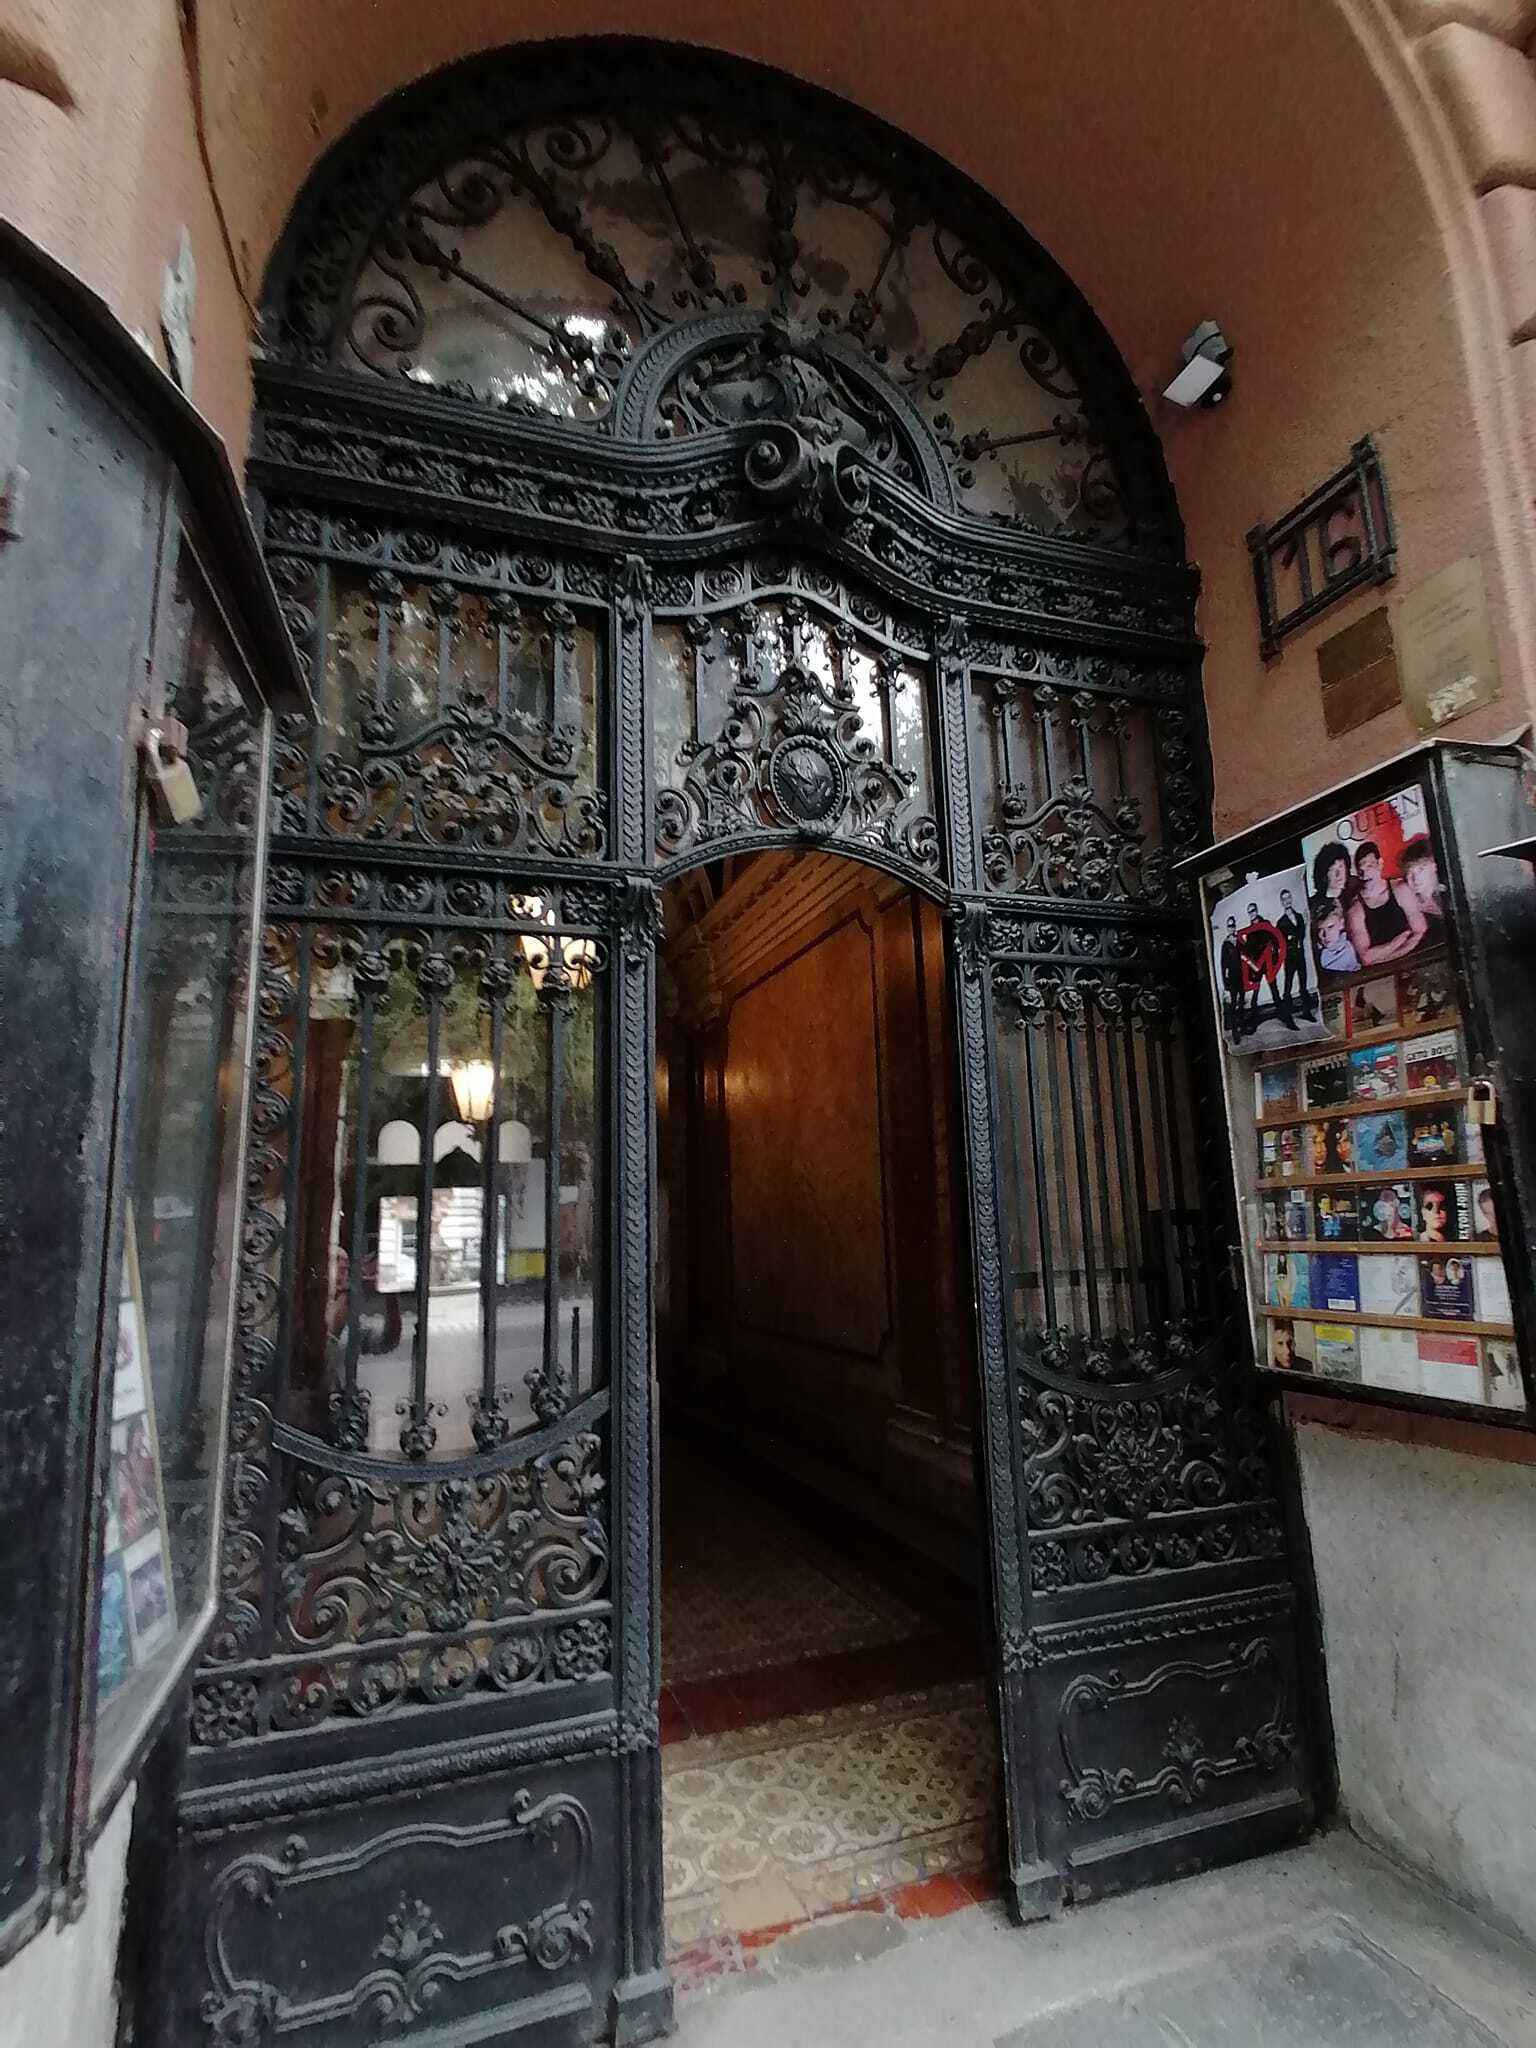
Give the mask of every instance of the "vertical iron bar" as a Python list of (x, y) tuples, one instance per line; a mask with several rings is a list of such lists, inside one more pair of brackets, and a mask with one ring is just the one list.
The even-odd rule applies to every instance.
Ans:
[(997, 717), (1001, 743), (1000, 786), (992, 792), (994, 808), (994, 823), (1002, 824), (1001, 801), (1004, 792), (1012, 786), (1014, 775), (1013, 746), (1010, 730), (1016, 706), (1016, 700), (999, 692), (996, 697)]
[(427, 1067), (425, 1108), (418, 1176), (417, 1215), (416, 1327), (413, 1336), (412, 1375), (413, 1421), (426, 1422), (432, 1221), (439, 1080), (440, 994), (434, 987), (428, 997)]
[(1046, 1057), (1050, 1107), (1050, 1128), (1052, 1163), (1066, 1256), (1063, 1269), (1066, 1275), (1069, 1316), (1073, 1310), (1073, 1293), (1078, 1271), (1072, 1261), (1071, 1223), (1072, 1209), (1068, 1191), (1063, 1140), (1065, 1127), (1060, 1096), (1060, 1061), (1058, 1055), (1058, 1038), (1065, 1025), (1059, 1014), (1048, 1010), (1043, 1021), (1043, 1049)]
[(381, 591), (376, 600), (378, 627), (374, 689), (375, 704), (381, 711), (388, 708), (390, 700), (390, 675), (393, 610), (389, 596)]
[(1112, 1303), (1118, 1287), (1116, 1252), (1106, 1134), (1107, 1108), (1103, 1092), (1098, 1051), (1098, 1033), (1101, 1026), (1107, 1030), (1107, 1023), (1090, 1008), (1085, 1020), (1088, 1078), (1092, 1096), (1094, 1144), (1097, 1157), (1099, 1190), (1107, 1268), (1111, 1289)]
[(437, 681), (435, 713), (440, 714), (449, 707), (453, 666), (451, 657), (452, 631), (456, 609), (445, 597), (435, 607), (437, 623)]
[[(1070, 1018), (1062, 1021), (1067, 1063), (1067, 1082), (1070, 1095), (1079, 1215), (1082, 1231), (1082, 1241), (1090, 1336), (1097, 1338), (1100, 1333), (1100, 1313), (1097, 1289), (1098, 1275), (1094, 1244), (1093, 1214), (1081, 1094), (1081, 1077)], [(1091, 1028), (1091, 1018), (1085, 1018), (1085, 1028)]]
[[(1176, 1191), (1173, 1177), (1177, 1164), (1172, 1155), (1170, 1106), (1166, 1088), (1167, 1066), (1164, 1041), (1165, 1020), (1156, 1024), (1148, 1040), (1148, 1067), (1149, 1089), (1153, 1107), (1154, 1135), (1160, 1160), (1159, 1191), (1167, 1209), (1166, 1236), (1184, 1291), (1182, 1247), (1179, 1219), (1182, 1191), (1181, 1181)], [(1187, 1298), (1180, 1304), (1182, 1312), (1188, 1312)], [(1171, 1311), (1174, 1305), (1170, 1286), (1169, 1305)]]
[[(1046, 1327), (1055, 1330), (1058, 1321), (1056, 1301), (1056, 1273), (1049, 1197), (1034, 1057), (1034, 1028), (1026, 1018), (1021, 1025), (1025, 1064), (1025, 1081), (1028, 1097), (1032, 1172), (1038, 1221), (1037, 1231), (1042, 1265), (1042, 1292)], [(1011, 1115), (1017, 1128), (1017, 1106), (1014, 1099), (1015, 1082), (1005, 1063)]]
[(1176, 1226), (1175, 1239), (1180, 1270), (1184, 1280), (1185, 1312), (1190, 1313), (1193, 1307), (1184, 1175), (1182, 1136), (1178, 1121), (1178, 1097), (1173, 1054), (1173, 1019), (1169, 1017), (1160, 1036), (1172, 1171)]
[(368, 1193), (371, 1155), (370, 1139), (374, 1025), (376, 994), (371, 985), (363, 993), (359, 1017), (358, 1076), (356, 1114), (356, 1152), (352, 1196), (352, 1222), (349, 1258), (348, 1319), (344, 1369), (345, 1390), (350, 1394), (356, 1387), (361, 1341), (363, 1274), (367, 1248)]
[(510, 623), (506, 607), (498, 606), (495, 614), (497, 681), (497, 718), (499, 726), (506, 727), (510, 709), (510, 661), (509, 638)]
[[(563, 1088), (564, 1016), (566, 996), (563, 990), (554, 993), (547, 1007), (548, 1036), (547, 1041), (546, 1094), (548, 1114), (546, 1146), (544, 1315), (543, 1326), (543, 1368), (545, 1392), (552, 1398), (559, 1384), (560, 1364), (560, 1306), (559, 1237)], [(552, 966), (560, 942), (552, 936), (550, 940)]]
[(491, 994), (490, 1060), (492, 1076), (490, 1108), (482, 1151), (482, 1196), (480, 1290), (482, 1352), (481, 1417), (488, 1426), (493, 1418), (496, 1394), (498, 1329), (501, 1271), (499, 1253), (498, 1204), (499, 1135), (501, 1114), (501, 1075), (504, 1027), (503, 996), (498, 989)]
[[(312, 652), (312, 685), (315, 702), (323, 712), (326, 702), (330, 617), (333, 599), (333, 573), (329, 561), (317, 564), (315, 622)], [(321, 725), (309, 734), (306, 793), (306, 820), (308, 829), (313, 833), (319, 826), (319, 759), (326, 737)]]
[[(1147, 1298), (1149, 1322), (1155, 1322), (1160, 1311), (1166, 1316), (1169, 1300), (1161, 1261), (1152, 1240), (1152, 1187), (1148, 1176), (1143, 1134), (1145, 1128), (1155, 1138), (1155, 1108), (1152, 1071), (1153, 1065), (1147, 1026), (1143, 1025), (1140, 1042), (1146, 1053), (1149, 1099), (1144, 1112), (1138, 1078), (1138, 1041), (1133, 1027), (1126, 1046), (1126, 1074), (1133, 1140), (1133, 1155), (1140, 1208), (1144, 1266), (1143, 1283)], [(1161, 1193), (1161, 1173), (1157, 1192)]]
[(1127, 1016), (1105, 1048), (1113, 1098), (1128, 1272), (1127, 1279), (1133, 1325), (1140, 1328), (1143, 1319), (1150, 1321), (1145, 1238), (1146, 1222), (1143, 1198), (1139, 1132), (1128, 1096), (1128, 1079), (1134, 1057), (1133, 1024)]

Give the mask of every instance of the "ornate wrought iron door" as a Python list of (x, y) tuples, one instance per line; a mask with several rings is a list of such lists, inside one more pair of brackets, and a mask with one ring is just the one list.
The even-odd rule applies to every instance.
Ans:
[(741, 66), (627, 43), (509, 53), (445, 74), (391, 103), (321, 167), (272, 274), (252, 473), (269, 560), (323, 712), (319, 734), (280, 746), (221, 1623), (193, 1692), (174, 1888), (206, 1962), (193, 1997), (179, 1956), (163, 1980), (165, 2039), (214, 2043), (647, 2039), (670, 2009), (660, 1916), (651, 1331), (653, 1002), (658, 886), (682, 864), (753, 845), (828, 844), (906, 877), (948, 905), (963, 1075), (1011, 1891), (1021, 1911), (1235, 1851), (1306, 1822), (1290, 1585), (1269, 1457), (1231, 1305), (1220, 1172), (1207, 1170), (1195, 926), (1169, 867), (1206, 828), (1194, 589), (1156, 447), (1114, 351), (1044, 254), (955, 175), (838, 105)]

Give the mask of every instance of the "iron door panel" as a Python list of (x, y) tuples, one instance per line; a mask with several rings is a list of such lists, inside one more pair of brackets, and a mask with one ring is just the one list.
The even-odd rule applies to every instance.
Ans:
[(165, 1990), (173, 2004), (168, 2039), (242, 2045), (279, 2038), (322, 2048), (356, 2048), (401, 2034), (436, 2048), (516, 2036), (542, 2048), (572, 2048), (595, 2040), (607, 2025), (607, 1990), (615, 1974), (616, 1866), (605, 1846), (616, 1824), (616, 1763), (611, 1755), (451, 1778), (382, 1796), (364, 1778), (356, 1797), (345, 1797), (348, 1773), (338, 1772), (325, 1806), (303, 1806), (256, 1826), (187, 1830), (181, 1855), (189, 1919), (194, 1920), (207, 1972), (202, 1986), (185, 1970)]

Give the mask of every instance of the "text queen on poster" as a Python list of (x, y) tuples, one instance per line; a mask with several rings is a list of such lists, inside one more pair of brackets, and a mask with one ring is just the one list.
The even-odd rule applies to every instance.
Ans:
[(1423, 789), (1414, 785), (1343, 816), (1303, 838), (1302, 851), (1311, 932), (1323, 987), (1370, 968), (1379, 968), (1442, 944), (1446, 927), (1438, 847), (1433, 836)]

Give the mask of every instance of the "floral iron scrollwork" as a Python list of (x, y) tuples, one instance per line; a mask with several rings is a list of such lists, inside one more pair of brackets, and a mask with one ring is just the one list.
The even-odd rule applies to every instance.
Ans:
[[(894, 655), (867, 657), (870, 683), (861, 699), (856, 669), (857, 633), (846, 620), (822, 630), (801, 598), (785, 600), (781, 616), (767, 617), (751, 602), (734, 615), (733, 689), (715, 737), (686, 739), (676, 753), (681, 780), (658, 792), (655, 838), (663, 856), (777, 826), (813, 841), (838, 839), (875, 846), (927, 871), (939, 867), (938, 822), (921, 804), (916, 771), (895, 759), (888, 719), (878, 733), (866, 719), (871, 709), (907, 686)], [(689, 626), (702, 648), (715, 630), (703, 617)]]
[[(923, 474), (936, 466), (950, 497), (983, 521), (1165, 554), (1178, 525), (1153, 441), (1103, 336), (1036, 247), (965, 184), (915, 154), (904, 164), (885, 135), (757, 70), (698, 55), (583, 57), (578, 74), (523, 50), (481, 63), (479, 82), (427, 80), (330, 165), (324, 201), (303, 208), (306, 229), (286, 256), (267, 315), (274, 355), (405, 381), (438, 401), (613, 433), (674, 438), (765, 419), (838, 418), (840, 435), (865, 463), (903, 481), (914, 475), (912, 443), (868, 399), (880, 378), (920, 424)], [(657, 371), (638, 408), (629, 402), (659, 347)]]
[(1141, 805), (1136, 797), (1122, 797), (1106, 809), (1083, 778), (1074, 776), (1041, 803), (1027, 785), (1006, 785), (999, 794), (1000, 824), (983, 834), (981, 858), (989, 887), (1064, 899), (1078, 898), (1091, 902), (1143, 900), (1160, 904), (1167, 896), (1166, 870), (1160, 854), (1144, 852)]
[(500, 716), (484, 694), (468, 690), (427, 726), (408, 731), (397, 712), (364, 700), (356, 759), (330, 752), (318, 763), (325, 828), (336, 837), (421, 844), (425, 847), (597, 858), (605, 846), (602, 793), (582, 787), (578, 729), (574, 726), (518, 728)]

